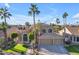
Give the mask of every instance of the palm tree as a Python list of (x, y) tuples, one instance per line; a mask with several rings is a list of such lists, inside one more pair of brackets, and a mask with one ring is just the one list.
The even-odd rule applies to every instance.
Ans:
[(27, 26), (28, 28), (32, 25), (28, 22), (25, 22), (25, 26)]
[(3, 28), (4, 26), (3, 30), (5, 39), (7, 39), (7, 31), (6, 33), (7, 26), (7, 22), (6, 21), (8, 17), (10, 20), (10, 16), (12, 16), (6, 7), (4, 8), (0, 8), (0, 15), (1, 19), (3, 19), (4, 20), (3, 25), (4, 25)]
[(60, 22), (59, 18), (57, 18), (56, 21), (57, 24), (61, 23)]
[(36, 37), (37, 39), (36, 34), (36, 25), (35, 20), (36, 14), (37, 16), (40, 12), (38, 9), (37, 5), (35, 4), (31, 4), (31, 7), (29, 13), (28, 11), (29, 15), (32, 15), (34, 24), (34, 42), (33, 47), (33, 51), (35, 54), (34, 49), (35, 51), (34, 45), (36, 48), (37, 44), (37, 40)]
[(65, 12), (62, 17), (63, 17), (64, 21), (63, 19), (64, 25), (64, 39), (65, 39), (66, 27), (67, 23), (66, 22), (67, 19), (66, 19), (68, 15), (68, 14), (69, 13)]

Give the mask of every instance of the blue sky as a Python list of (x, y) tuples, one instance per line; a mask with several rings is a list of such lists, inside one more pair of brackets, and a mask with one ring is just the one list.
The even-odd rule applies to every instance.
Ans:
[[(79, 4), (75, 3), (48, 3), (50, 4), (46, 3), (42, 3), (44, 4), (37, 4), (38, 9), (39, 7), (40, 13), (36, 18), (36, 23), (39, 19), (42, 23), (49, 23), (47, 24), (52, 23), (57, 23), (55, 22), (56, 18), (59, 18), (61, 22), (62, 25), (63, 21), (62, 15), (65, 11), (66, 12), (70, 15), (67, 17), (67, 23), (70, 24), (76, 24), (77, 21), (79, 21)], [(2, 3), (1, 2), (0, 7), (5, 7), (6, 6), (9, 10), (11, 12), (12, 16), (9, 21), (9, 19), (7, 19), (7, 23), (10, 24), (25, 24), (25, 22), (28, 22), (33, 23), (32, 17), (28, 15), (29, 7), (30, 9), (30, 4), (28, 3), (8, 3), (10, 4), (6, 3)], [(0, 20), (1, 23), (3, 20)]]

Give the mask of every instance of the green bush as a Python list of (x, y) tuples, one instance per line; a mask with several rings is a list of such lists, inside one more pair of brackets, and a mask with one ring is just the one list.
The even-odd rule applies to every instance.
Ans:
[(18, 35), (17, 33), (12, 33), (11, 35), (11, 39), (12, 37), (13, 39), (19, 36)]
[(4, 42), (4, 39), (2, 38), (0, 38), (0, 43)]
[(29, 38), (31, 42), (34, 38), (34, 32), (30, 32), (29, 34)]
[(23, 47), (28, 48), (28, 46), (24, 44)]

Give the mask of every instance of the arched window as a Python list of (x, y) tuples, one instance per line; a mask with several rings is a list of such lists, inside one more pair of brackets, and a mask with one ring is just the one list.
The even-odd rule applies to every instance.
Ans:
[(48, 29), (48, 33), (52, 33), (52, 29)]
[(23, 41), (28, 41), (28, 37), (27, 34), (24, 34), (23, 37)]

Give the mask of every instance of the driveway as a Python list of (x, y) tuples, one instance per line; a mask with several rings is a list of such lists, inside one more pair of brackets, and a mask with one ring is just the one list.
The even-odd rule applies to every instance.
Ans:
[(39, 45), (40, 51), (39, 53), (41, 54), (48, 55), (68, 55), (68, 51), (65, 49), (63, 45)]

